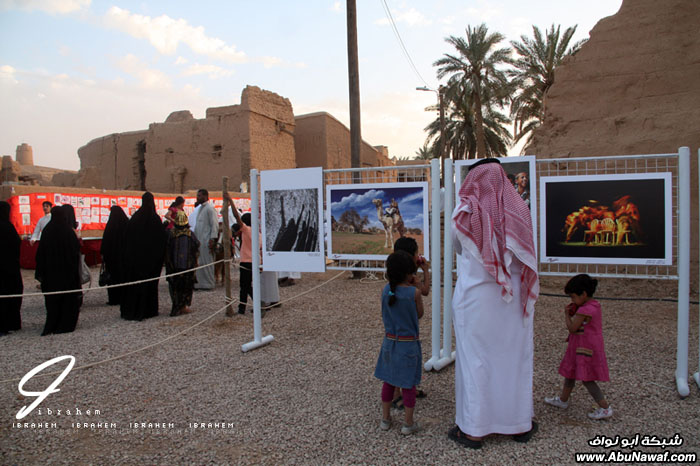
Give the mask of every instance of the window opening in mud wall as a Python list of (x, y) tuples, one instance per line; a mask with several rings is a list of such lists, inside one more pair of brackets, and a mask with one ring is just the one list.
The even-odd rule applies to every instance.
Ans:
[(220, 159), (222, 155), (222, 145), (218, 144), (213, 146), (212, 151), (212, 157), (215, 161), (216, 160)]
[(142, 140), (143, 141), (139, 141), (137, 149), (137, 163), (138, 171), (139, 189), (145, 191), (146, 189), (146, 173), (145, 160), (146, 146), (146, 142)]

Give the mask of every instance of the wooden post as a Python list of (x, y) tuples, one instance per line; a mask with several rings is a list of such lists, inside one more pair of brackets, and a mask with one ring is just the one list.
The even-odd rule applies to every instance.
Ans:
[(231, 232), (229, 222), (229, 212), (228, 208), (230, 204), (232, 208), (236, 208), (232, 201), (230, 203), (226, 201), (228, 194), (228, 186), (229, 178), (225, 176), (223, 178), (223, 184), (224, 202), (222, 207), (223, 225), (223, 234), (224, 256), (225, 261), (224, 266), (225, 296), (229, 304), (226, 309), (226, 315), (231, 318), (234, 314), (232, 303), (231, 276), (231, 265), (229, 261), (231, 257)]

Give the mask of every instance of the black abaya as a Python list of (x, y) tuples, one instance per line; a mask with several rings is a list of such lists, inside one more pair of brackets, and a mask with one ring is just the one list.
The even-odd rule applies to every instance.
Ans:
[[(20, 269), (20, 248), (21, 240), (10, 220), (10, 204), (4, 201), (0, 201), (0, 258), (0, 295), (23, 294), (23, 284)], [(0, 298), (0, 334), (21, 329), (21, 317), (20, 313), (22, 298)]]
[[(41, 280), (41, 288), (43, 292), (81, 289), (80, 274), (80, 243), (66, 215), (66, 210), (55, 206), (51, 211), (52, 217), (43, 232), (36, 255), (36, 274)], [(65, 333), (74, 331), (77, 323), (82, 292), (51, 295), (44, 296), (47, 315), (46, 321), (42, 336), (54, 333)]]
[[(115, 285), (124, 282), (124, 265), (123, 261), (124, 251), (124, 238), (127, 225), (129, 220), (121, 207), (117, 206), (112, 206), (109, 218), (105, 228), (100, 250), (106, 271), (110, 274), (110, 285)], [(121, 303), (124, 287), (118, 287), (116, 288), (108, 288), (108, 304), (113, 305), (117, 305)]]
[[(152, 193), (146, 192), (142, 197), (142, 205), (129, 221), (126, 228), (124, 240), (124, 282), (136, 281), (159, 276), (163, 265), (166, 241), (166, 232), (160, 218), (156, 212)], [(121, 317), (127, 320), (141, 320), (158, 315), (158, 279), (144, 283), (125, 287), (120, 306)]]

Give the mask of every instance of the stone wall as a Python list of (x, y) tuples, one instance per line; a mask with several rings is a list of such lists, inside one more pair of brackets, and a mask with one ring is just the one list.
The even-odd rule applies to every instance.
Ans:
[(197, 188), (221, 189), (221, 176), (229, 175), (231, 186), (236, 188), (244, 181), (249, 182), (249, 169), (294, 168), (294, 119), (290, 101), (273, 93), (249, 86), (242, 91), (241, 104), (207, 109), (205, 119), (194, 119), (189, 111), (175, 111), (162, 123), (152, 123), (147, 130), (114, 134), (95, 139), (78, 150), (81, 165), (78, 186), (85, 187), (181, 192)]
[[(331, 115), (325, 112), (296, 116), (296, 135), (295, 142), (297, 167), (308, 167), (321, 166), (327, 169), (350, 168), (351, 164), (350, 132), (348, 128)], [(394, 164), (388, 156), (388, 148), (380, 145), (378, 149), (363, 141), (360, 154), (361, 167), (389, 166)], [(387, 171), (385, 176), (379, 179), (368, 179), (368, 175), (362, 177), (369, 181), (394, 181), (394, 174)]]

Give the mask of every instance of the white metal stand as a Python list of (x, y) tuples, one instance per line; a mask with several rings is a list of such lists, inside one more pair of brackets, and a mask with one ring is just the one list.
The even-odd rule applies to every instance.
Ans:
[(681, 397), (689, 396), (688, 375), (689, 312), (690, 238), (690, 149), (682, 146), (679, 150), (678, 165), (678, 290), (677, 345), (677, 361), (675, 375), (677, 390)]
[(274, 336), (268, 335), (262, 338), (262, 327), (261, 304), (260, 299), (261, 295), (260, 284), (260, 257), (259, 216), (259, 214), (258, 170), (253, 168), (250, 172), (251, 200), (251, 224), (252, 236), (251, 240), (252, 258), (253, 306), (254, 304), (254, 340), (241, 346), (242, 351), (246, 352), (268, 344), (274, 340)]

